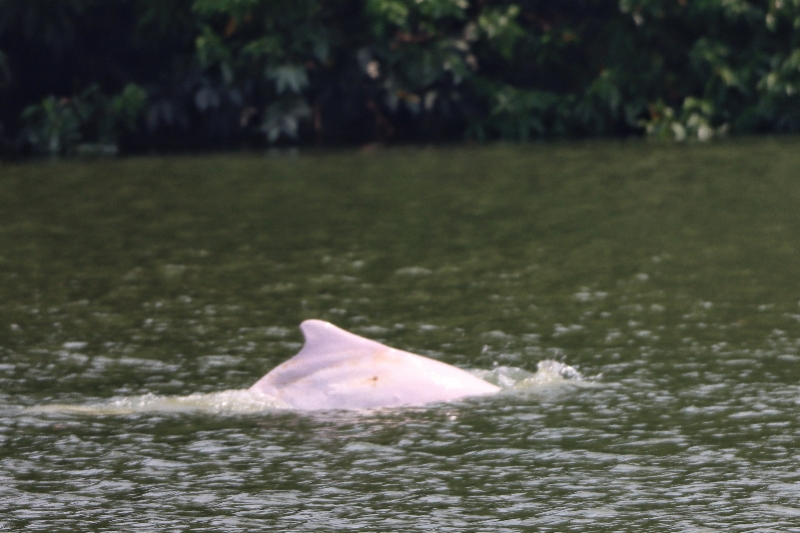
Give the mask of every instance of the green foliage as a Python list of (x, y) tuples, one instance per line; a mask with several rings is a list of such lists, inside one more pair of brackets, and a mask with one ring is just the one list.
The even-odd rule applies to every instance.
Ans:
[(543, 91), (521, 89), (508, 85), (492, 91), (492, 104), (488, 115), (480, 121), (474, 121), (468, 134), (481, 141), (492, 138), (523, 140), (542, 138), (550, 132), (564, 133), (566, 128), (564, 104), (557, 94)]
[(678, 113), (661, 102), (651, 105), (651, 119), (641, 121), (648, 135), (661, 139), (669, 139), (681, 142), (687, 140), (697, 140), (705, 142), (717, 137), (725, 136), (729, 129), (729, 124), (714, 125), (715, 110), (712, 101), (686, 97)]
[(305, 100), (299, 97), (293, 98), (286, 98), (279, 100), (268, 107), (265, 114), (265, 118), (261, 126), (261, 130), (265, 133), (270, 142), (274, 142), (283, 136), (293, 139), (297, 138), (299, 126), (301, 121), (311, 116), (311, 110)]
[[(136, 129), (137, 122), (146, 105), (147, 97), (143, 89), (130, 83), (120, 94), (112, 98), (107, 97), (100, 92), (97, 86), (92, 86), (80, 94), (67, 98), (58, 98), (52, 95), (45, 98), (39, 103), (28, 107), (22, 113), (23, 127), (21, 140), (32, 148), (38, 154), (54, 156), (71, 155), (81, 151), (94, 151), (91, 146), (102, 147), (101, 151), (116, 152), (117, 136), (121, 128)], [(81, 143), (88, 140), (93, 140), (94, 144), (90, 146)], [(93, 131), (94, 135), (88, 136), (89, 131)]]
[(143, 88), (135, 84), (131, 83), (126, 86), (120, 94), (112, 98), (110, 102), (110, 107), (107, 114), (113, 118), (115, 122), (120, 123), (129, 130), (136, 130), (137, 126), (137, 121), (146, 108), (147, 102), (147, 93)]
[(51, 95), (42, 100), (39, 104), (27, 107), (22, 113), (22, 119), (25, 125), (22, 134), (25, 141), (30, 144), (37, 153), (53, 155), (73, 154), (82, 137), (80, 130), (82, 124), (88, 119), (90, 112), (86, 103), (80, 98), (57, 98)]
[(513, 57), (515, 47), (517, 43), (524, 35), (524, 30), (518, 25), (517, 21), (520, 11), (519, 5), (512, 5), (495, 8), (486, 8), (477, 18), (477, 24), (480, 29), (483, 36), (489, 41), (493, 42), (503, 57), (508, 60)]
[[(191, 10), (198, 15), (199, 34), (196, 40), (196, 58), (206, 80), (205, 95), (214, 90), (220, 103), (212, 107), (219, 108), (222, 104), (222, 94), (233, 95), (234, 104), (239, 108), (239, 131), (262, 132), (270, 142), (286, 139), (297, 139), (300, 123), (311, 116), (311, 106), (307, 94), (311, 86), (312, 70), (320, 68), (330, 57), (332, 31), (322, 22), (325, 16), (322, 3), (316, 0), (194, 0)], [(201, 104), (198, 99), (198, 107), (207, 109), (211, 106)]]
[[(21, 94), (18, 57), (24, 45), (60, 57), (77, 46), (86, 52), (85, 34), (132, 18), (113, 69), (95, 55), (86, 55), (81, 65), (95, 65), (94, 77), (77, 85), (100, 87), (119, 96), (107, 99), (98, 88), (65, 101), (40, 95), (69, 93), (74, 89), (36, 88), (22, 119), (25, 139), (43, 153), (68, 153), (87, 138), (112, 144), (144, 114), (148, 128), (140, 137), (158, 141), (180, 137), (188, 143), (319, 143), (440, 140), (469, 138), (519, 140), (561, 137), (648, 135), (658, 138), (708, 140), (724, 133), (800, 132), (800, 0), (415, 0), (137, 0), (109, 3), (96, 0), (0, 0), (0, 46), (9, 57), (0, 56), (0, 91), (5, 81), (9, 94)], [(77, 84), (65, 76), (59, 88)], [(105, 72), (117, 72), (117, 79), (105, 80)], [(14, 117), (0, 114), (7, 126)]]

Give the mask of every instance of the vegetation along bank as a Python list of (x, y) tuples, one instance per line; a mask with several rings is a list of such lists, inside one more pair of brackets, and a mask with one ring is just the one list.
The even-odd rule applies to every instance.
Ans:
[(706, 140), (725, 133), (779, 133), (800, 131), (800, 0), (67, 0), (0, 0), (0, 151), (4, 154), (71, 154), (212, 149), (287, 144), (331, 146), (375, 142), (442, 142), (464, 140), (517, 140), (641, 135)]

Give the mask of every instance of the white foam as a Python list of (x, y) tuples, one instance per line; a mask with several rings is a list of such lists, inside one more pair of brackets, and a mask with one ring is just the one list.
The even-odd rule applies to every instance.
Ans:
[(255, 394), (246, 390), (228, 390), (212, 393), (195, 393), (184, 396), (171, 396), (150, 394), (135, 396), (116, 398), (103, 402), (81, 404), (55, 404), (32, 407), (25, 410), (29, 412), (56, 414), (117, 415), (158, 412), (162, 413), (203, 412), (215, 414), (241, 414), (266, 412), (286, 407), (278, 399), (262, 394)]
[(520, 368), (508, 366), (498, 366), (490, 371), (481, 371), (475, 372), (479, 377), (497, 385), (506, 390), (528, 390), (551, 386), (583, 384), (591, 382), (572, 366), (553, 360), (543, 360), (538, 363), (536, 372), (530, 372)]

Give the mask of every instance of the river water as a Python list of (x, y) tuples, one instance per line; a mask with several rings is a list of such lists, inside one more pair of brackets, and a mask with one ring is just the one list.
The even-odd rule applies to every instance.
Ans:
[[(0, 165), (0, 529), (24, 531), (721, 531), (800, 531), (800, 285), (800, 146), (795, 138), (687, 146), (601, 143), (478, 148), (402, 149), (373, 153), (315, 153)], [(303, 341), (297, 326), (304, 318), (322, 318), (363, 336), (467, 369), (503, 387), (498, 395), (422, 407), (365, 411), (301, 412), (275, 408), (242, 392), (271, 368), (296, 353)]]

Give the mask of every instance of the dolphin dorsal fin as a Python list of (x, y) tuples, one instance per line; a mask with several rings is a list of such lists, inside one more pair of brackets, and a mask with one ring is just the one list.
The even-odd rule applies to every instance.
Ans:
[(254, 385), (253, 388), (264, 388), (269, 382), (272, 386), (281, 387), (305, 378), (318, 372), (323, 369), (343, 364), (354, 365), (379, 353), (400, 352), (374, 341), (361, 337), (322, 320), (311, 319), (303, 322), (300, 327), (305, 338), (305, 342), (301, 350), (293, 357), (280, 365)]
[(303, 322), (300, 327), (305, 339), (304, 348), (292, 359), (300, 359), (304, 360), (322, 358), (329, 362), (333, 360), (344, 358), (350, 359), (373, 354), (377, 350), (386, 350), (390, 348), (377, 342), (359, 336), (344, 330), (330, 323), (315, 319), (310, 319)]

